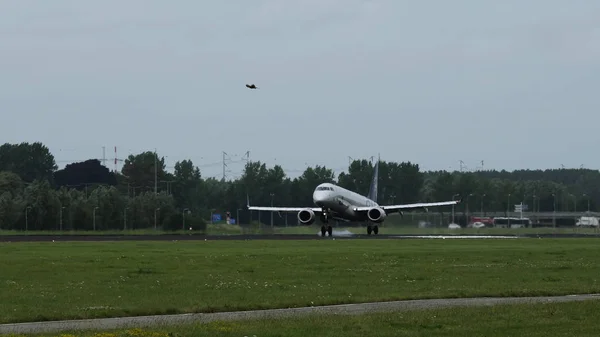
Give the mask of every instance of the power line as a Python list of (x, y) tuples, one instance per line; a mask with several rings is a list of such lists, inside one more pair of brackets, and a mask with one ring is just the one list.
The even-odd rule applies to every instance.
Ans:
[[(230, 155), (224, 151), (222, 151), (222, 181), (226, 181), (227, 179), (227, 173), (231, 173), (231, 172), (228, 167), (228, 164), (244, 162), (247, 164), (250, 160), (250, 151), (246, 151), (241, 159), (237, 160), (232, 160)], [(232, 156), (236, 156), (238, 155), (234, 155)]]
[[(209, 177), (215, 177), (220, 176), (221, 180), (227, 180), (236, 176), (240, 176), (244, 170), (240, 168), (235, 169), (232, 165), (244, 163), (244, 169), (246, 165), (251, 162), (250, 151), (246, 151), (243, 155), (235, 154), (231, 154), (222, 150), (222, 159), (219, 161), (193, 165), (200, 169), (221, 166), (221, 173), (213, 173), (209, 171)], [(68, 163), (83, 162), (92, 159), (100, 161), (106, 165), (108, 160), (104, 152), (102, 158), (89, 158), (81, 160), (59, 160), (54, 162), (59, 163)], [(157, 149), (155, 148), (152, 152), (154, 156), (155, 193), (158, 189), (158, 158)], [(114, 162), (115, 167), (114, 171), (118, 174), (118, 163), (122, 162), (124, 165), (125, 159), (118, 158), (117, 153), (117, 148), (115, 145), (114, 149), (115, 157), (111, 158)], [(285, 173), (303, 173), (310, 164), (306, 163), (306, 167), (302, 168), (283, 169)], [(336, 172), (342, 171), (348, 169), (348, 167), (341, 167), (337, 168), (329, 168)], [(351, 164), (355, 158), (348, 156), (348, 164)], [(165, 169), (173, 170), (174, 166), (165, 165)], [(369, 158), (373, 161), (374, 157)], [(105, 147), (103, 147), (103, 152), (105, 151)]]

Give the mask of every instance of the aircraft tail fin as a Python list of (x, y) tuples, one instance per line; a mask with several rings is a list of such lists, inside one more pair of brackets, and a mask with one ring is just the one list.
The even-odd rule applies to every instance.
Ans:
[(375, 202), (377, 202), (378, 190), (378, 179), (379, 163), (379, 159), (374, 166), (374, 171), (370, 187), (368, 196), (367, 197)]

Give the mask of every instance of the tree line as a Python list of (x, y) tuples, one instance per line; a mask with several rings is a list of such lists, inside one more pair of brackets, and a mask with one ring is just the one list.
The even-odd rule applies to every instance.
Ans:
[[(112, 172), (95, 159), (70, 164), (59, 171), (53, 155), (43, 143), (25, 143), (3, 144), (0, 148), (0, 229), (21, 230), (77, 230), (140, 229), (145, 228), (176, 229), (205, 226), (213, 214), (229, 212), (236, 221), (244, 224), (258, 220), (258, 215), (245, 210), (247, 195), (253, 205), (296, 206), (312, 206), (312, 192), (318, 183), (330, 182), (366, 195), (374, 169), (374, 163), (368, 159), (352, 160), (347, 170), (336, 176), (332, 169), (322, 166), (309, 167), (297, 178), (288, 177), (280, 165), (269, 167), (260, 161), (248, 162), (240, 178), (225, 181), (214, 178), (203, 178), (200, 170), (190, 159), (176, 162), (173, 172), (166, 172), (164, 158), (153, 152), (145, 152), (128, 156), (120, 172)], [(464, 214), (475, 211), (503, 212), (522, 202), (532, 211), (597, 211), (600, 198), (600, 171), (588, 169), (563, 169), (500, 171), (486, 170), (465, 172), (455, 171), (422, 171), (417, 163), (380, 161), (378, 203), (389, 204), (442, 201), (463, 198), (463, 202), (455, 210)], [(274, 216), (274, 225), (296, 224), (295, 213), (286, 217)], [(268, 224), (271, 218), (269, 213), (260, 215), (260, 221)]]

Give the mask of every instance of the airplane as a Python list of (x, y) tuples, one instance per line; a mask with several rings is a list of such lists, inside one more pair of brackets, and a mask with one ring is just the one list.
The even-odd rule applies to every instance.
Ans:
[(316, 221), (316, 215), (320, 217), (321, 222), (328, 226), (322, 225), (321, 230), (322, 237), (332, 236), (332, 227), (328, 224), (330, 219), (347, 222), (351, 221), (368, 222), (367, 231), (368, 235), (379, 233), (378, 224), (382, 223), (389, 214), (396, 212), (403, 216), (403, 210), (423, 209), (428, 213), (428, 207), (446, 206), (459, 204), (463, 199), (458, 200), (428, 203), (421, 203), (390, 205), (381, 205), (377, 204), (379, 160), (375, 165), (369, 192), (366, 197), (357, 193), (331, 183), (323, 183), (318, 185), (313, 192), (313, 202), (318, 207), (273, 207), (251, 206), (247, 196), (247, 210), (279, 212), (297, 212), (298, 221), (304, 225), (311, 225)]
[(246, 84), (246, 87), (252, 89), (259, 89), (254, 85), (256, 84)]

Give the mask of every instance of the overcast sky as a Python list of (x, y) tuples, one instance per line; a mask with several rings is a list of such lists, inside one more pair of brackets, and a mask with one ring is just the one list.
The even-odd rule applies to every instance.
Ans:
[[(383, 0), (256, 0), (252, 1), (144, 0), (67, 1), (0, 0), (0, 143), (41, 141), (49, 146), (61, 168), (69, 162), (101, 157), (104, 145), (111, 169), (116, 145), (119, 158), (156, 148), (171, 167), (175, 161), (189, 158), (201, 167), (204, 176), (221, 176), (220, 162), (224, 150), (236, 161), (248, 150), (251, 159), (281, 165), (294, 177), (308, 165), (325, 165), (338, 171), (348, 166), (348, 156), (361, 159), (380, 154), (383, 161), (414, 161), (426, 169), (458, 169), (461, 159), (470, 170), (480, 167), (500, 169), (578, 167), (600, 168), (600, 19), (600, 1), (587, 0), (419, 1)], [(238, 176), (243, 166), (231, 162), (229, 176)], [(254, 83), (261, 89), (247, 90), (245, 83)]]

